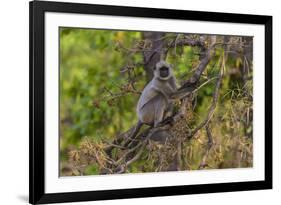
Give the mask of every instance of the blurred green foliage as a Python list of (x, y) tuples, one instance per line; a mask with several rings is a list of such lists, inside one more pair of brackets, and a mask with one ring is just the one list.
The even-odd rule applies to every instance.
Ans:
[[(60, 40), (60, 107), (61, 133), (62, 143), (61, 148), (64, 149), (70, 144), (76, 145), (83, 136), (92, 136), (97, 139), (111, 136), (121, 131), (128, 129), (131, 124), (135, 119), (135, 114), (132, 109), (135, 105), (137, 98), (133, 98), (129, 96), (125, 96), (111, 103), (106, 101), (101, 100), (104, 88), (118, 93), (118, 87), (115, 85), (121, 85), (126, 80), (120, 73), (120, 69), (125, 63), (126, 56), (115, 50), (115, 42), (126, 39), (125, 44), (129, 46), (135, 38), (139, 38), (141, 33), (135, 32), (126, 32), (80, 29), (73, 29), (63, 28), (59, 31), (61, 35)], [(112, 105), (118, 104), (117, 107)]]
[[(121, 41), (123, 47), (130, 48), (142, 37), (141, 32), (115, 31), (71, 28), (60, 28), (60, 145), (61, 163), (63, 167), (68, 161), (68, 152), (80, 144), (82, 139), (86, 136), (97, 142), (108, 140), (132, 127), (138, 121), (135, 110), (139, 95), (130, 93), (119, 98), (108, 98), (108, 94), (120, 92), (122, 85), (127, 83), (126, 74), (120, 72), (128, 61), (137, 62), (142, 61), (142, 52), (131, 55), (125, 52), (120, 52), (118, 45)], [(222, 167), (233, 167), (232, 162), (236, 155), (236, 148), (242, 145), (236, 143), (237, 139), (233, 140), (235, 136), (244, 137), (239, 142), (243, 141), (247, 146), (252, 143), (251, 138), (246, 138), (247, 133), (251, 134), (252, 126), (247, 126), (246, 132), (243, 123), (245, 109), (251, 109), (252, 105), (251, 101), (245, 96), (244, 92), (252, 93), (252, 80), (244, 83), (241, 74), (225, 75), (220, 93), (220, 99), (213, 122), (215, 139), (219, 145), (213, 150), (216, 154), (210, 162), (210, 166), (219, 167), (219, 163), (227, 161)], [(181, 49), (176, 49), (168, 54), (167, 61), (173, 65), (175, 75), (180, 83), (187, 79), (199, 63), (198, 49), (190, 47), (185, 47)], [(193, 127), (204, 118), (212, 100), (215, 80), (200, 89), (197, 96), (193, 120), (188, 124)], [(202, 155), (201, 145), (195, 141), (189, 143), (185, 153), (190, 161), (194, 161), (194, 164), (190, 163), (190, 168), (195, 170)], [(217, 50), (218, 54), (209, 64), (203, 77), (208, 78), (216, 76), (219, 70), (217, 62), (220, 50)], [(142, 90), (146, 83), (146, 75), (142, 66), (138, 66), (135, 70), (139, 79), (136, 84), (137, 90)], [(239, 69), (244, 59), (230, 56), (227, 62), (227, 68)], [(84, 171), (85, 175), (98, 173), (98, 167), (94, 164), (87, 167)], [(143, 164), (145, 160), (141, 159), (131, 167), (131, 172), (139, 172), (138, 165)], [(251, 159), (244, 162), (240, 167), (251, 166)]]

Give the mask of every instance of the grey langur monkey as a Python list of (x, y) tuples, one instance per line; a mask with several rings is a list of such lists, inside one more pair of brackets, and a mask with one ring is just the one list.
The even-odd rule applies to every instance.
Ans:
[(172, 69), (170, 65), (164, 61), (159, 61), (156, 65), (154, 69), (154, 76), (152, 80), (147, 84), (142, 93), (138, 102), (137, 107), (138, 122), (132, 133), (130, 137), (132, 138), (136, 135), (143, 124), (149, 125), (155, 127), (157, 127), (163, 120), (172, 115), (173, 107), (173, 99), (169, 96), (171, 96), (177, 91), (176, 80), (173, 74)]

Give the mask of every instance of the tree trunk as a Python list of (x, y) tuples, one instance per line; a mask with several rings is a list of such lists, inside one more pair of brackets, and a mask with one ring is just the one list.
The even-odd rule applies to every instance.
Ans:
[(163, 46), (163, 41), (164, 33), (158, 32), (143, 32), (143, 39), (147, 42), (151, 43), (150, 49), (148, 50), (143, 52), (144, 66), (147, 76), (147, 81), (150, 81), (153, 77), (153, 70), (156, 64), (161, 58), (161, 53)]

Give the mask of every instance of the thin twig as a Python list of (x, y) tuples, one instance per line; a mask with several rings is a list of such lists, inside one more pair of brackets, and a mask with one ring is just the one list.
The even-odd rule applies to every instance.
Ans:
[(209, 154), (210, 151), (213, 145), (213, 138), (211, 132), (209, 128), (209, 127), (208, 123), (205, 127), (207, 136), (208, 137), (208, 141), (205, 152), (204, 154), (201, 162), (198, 169), (202, 169), (206, 167), (207, 166), (209, 165), (206, 162), (208, 158)]

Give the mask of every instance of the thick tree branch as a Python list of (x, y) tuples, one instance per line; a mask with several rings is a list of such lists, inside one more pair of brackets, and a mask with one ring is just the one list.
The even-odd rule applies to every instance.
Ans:
[(191, 133), (189, 137), (190, 138), (196, 134), (200, 129), (206, 126), (209, 122), (214, 113), (218, 100), (219, 92), (223, 76), (224, 72), (224, 57), (222, 57), (221, 64), (220, 68), (221, 67), (219, 76), (218, 76), (214, 91), (212, 103), (208, 111), (208, 113), (204, 121), (199, 124)]
[(206, 68), (208, 64), (214, 55), (215, 53), (214, 51), (216, 43), (216, 37), (212, 37), (212, 40), (209, 48), (200, 58), (200, 63), (191, 78), (187, 80), (188, 81), (184, 83), (179, 90), (181, 90), (189, 87), (193, 87), (197, 85), (202, 74)]

